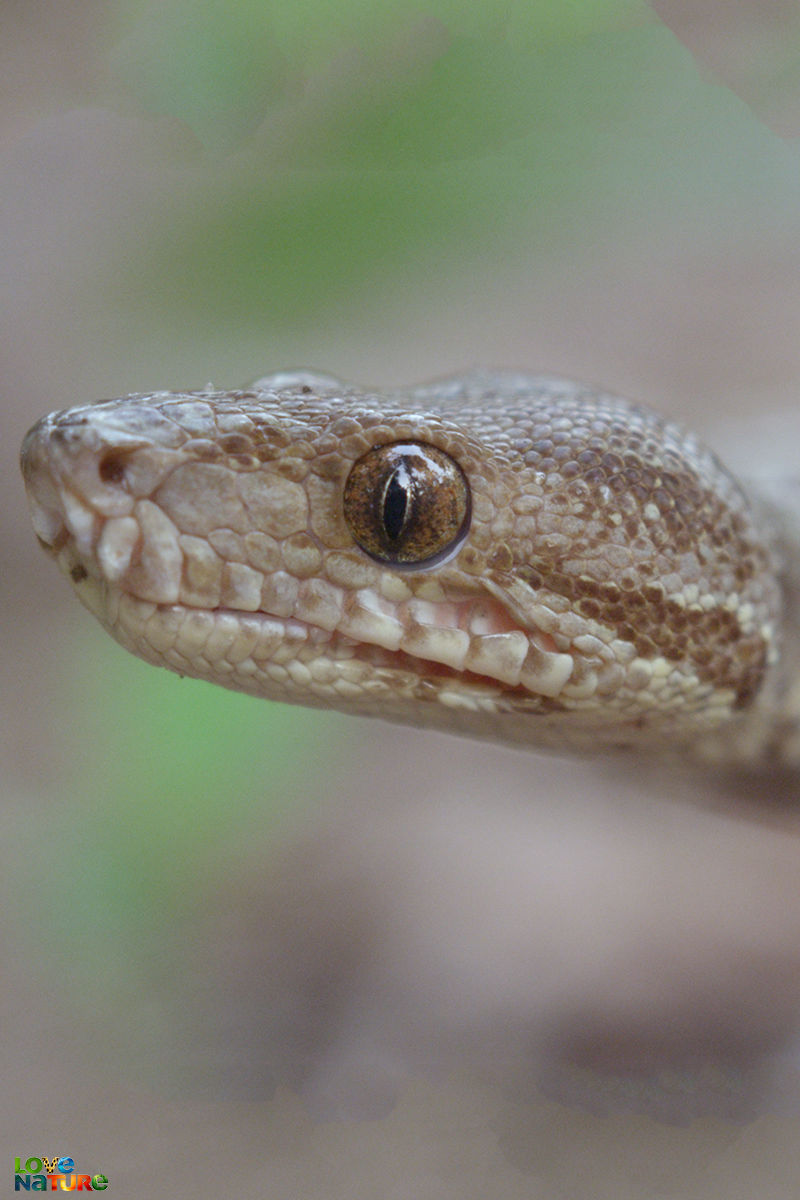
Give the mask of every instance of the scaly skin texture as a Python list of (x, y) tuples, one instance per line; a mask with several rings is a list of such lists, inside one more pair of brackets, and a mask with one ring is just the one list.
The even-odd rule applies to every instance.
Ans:
[[(567, 381), (508, 373), (474, 373), (403, 391), (367, 392), (309, 372), (267, 376), (245, 391), (133, 396), (54, 414), (35, 425), (24, 441), (22, 461), (36, 532), (74, 583), (78, 595), (123, 646), (151, 662), (253, 694), (510, 741), (566, 749), (688, 747), (716, 760), (792, 764), (797, 756), (796, 719), (785, 710), (789, 681), (781, 667), (782, 597), (779, 556), (740, 486), (693, 435), (641, 407)], [(378, 562), (356, 542), (345, 512), (345, 487), (353, 467), (371, 449), (400, 442), (435, 447), (456, 463), (468, 486), (468, 521), (452, 551), (417, 567)]]

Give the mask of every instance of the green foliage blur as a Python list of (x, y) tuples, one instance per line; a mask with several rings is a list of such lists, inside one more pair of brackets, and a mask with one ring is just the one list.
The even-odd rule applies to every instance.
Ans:
[(642, 0), (391, 0), (238, 0), (129, 0), (119, 4), (110, 59), (115, 103), (155, 117), (173, 119), (196, 140), (198, 159), (186, 185), (165, 198), (149, 242), (120, 278), (119, 302), (149, 314), (154, 305), (218, 329), (256, 323), (264, 329), (265, 352), (287, 332), (366, 306), (390, 284), (397, 291), (427, 289), (471, 262), (510, 259), (521, 245), (545, 258), (584, 243), (595, 244), (627, 225), (633, 232), (650, 229), (668, 211), (673, 221), (704, 224), (713, 206), (717, 220), (731, 220), (795, 169), (736, 96), (701, 73), (688, 52)]

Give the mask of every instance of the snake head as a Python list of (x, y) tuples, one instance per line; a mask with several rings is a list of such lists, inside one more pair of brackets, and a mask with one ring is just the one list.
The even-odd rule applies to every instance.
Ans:
[(403, 391), (369, 393), (317, 374), (298, 372), (269, 376), (244, 391), (149, 394), (93, 404), (50, 415), (33, 427), (23, 443), (22, 465), (37, 535), (71, 579), (81, 599), (123, 645), (148, 661), (260, 696), (562, 748), (667, 743), (719, 725), (754, 703), (774, 656), (780, 599), (770, 552), (741, 488), (708, 450), (678, 426), (624, 400), (560, 380), (512, 374), (473, 374)]

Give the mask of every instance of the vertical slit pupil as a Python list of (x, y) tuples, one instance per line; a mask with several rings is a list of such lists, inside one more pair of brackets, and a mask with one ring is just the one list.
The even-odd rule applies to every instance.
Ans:
[(384, 530), (388, 540), (392, 542), (396, 541), (402, 532), (407, 520), (409, 496), (408, 487), (409, 481), (407, 472), (404, 467), (398, 467), (393, 473), (389, 480), (384, 493), (383, 510), (383, 520)]

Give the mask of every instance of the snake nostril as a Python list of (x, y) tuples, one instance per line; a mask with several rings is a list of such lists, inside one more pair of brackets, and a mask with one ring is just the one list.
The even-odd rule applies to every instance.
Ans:
[(114, 485), (122, 483), (125, 477), (126, 459), (126, 454), (119, 450), (110, 450), (104, 454), (99, 463), (98, 471), (100, 479), (104, 483)]

